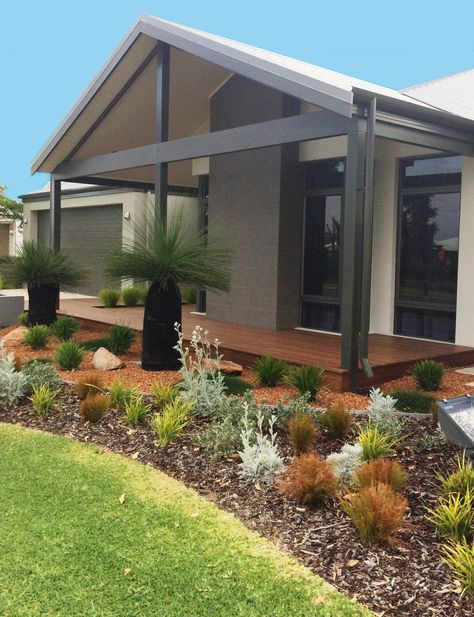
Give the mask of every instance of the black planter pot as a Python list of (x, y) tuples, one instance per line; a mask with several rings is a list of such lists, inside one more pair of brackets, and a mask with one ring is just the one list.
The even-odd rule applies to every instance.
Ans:
[(180, 368), (179, 353), (173, 348), (177, 343), (178, 337), (174, 324), (177, 323), (181, 324), (181, 298), (179, 290), (175, 285), (169, 285), (165, 290), (157, 283), (153, 283), (149, 289), (146, 299), (145, 306), (143, 328), (142, 361), (142, 369), (153, 371), (178, 370)]
[(58, 286), (28, 286), (29, 305), (28, 316), (28, 324), (33, 325), (40, 324), (45, 325), (49, 325), (55, 322), (57, 318), (56, 312), (59, 290)]

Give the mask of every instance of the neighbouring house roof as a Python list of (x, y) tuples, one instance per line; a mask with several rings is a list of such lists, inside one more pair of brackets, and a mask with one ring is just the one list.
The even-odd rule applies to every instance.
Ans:
[[(147, 15), (142, 15), (138, 21), (81, 97), (33, 162), (32, 173), (39, 171), (51, 172), (57, 164), (75, 155), (74, 145), (80, 142), (111, 102), (113, 102), (132, 75), (153, 54), (157, 41), (163, 41), (173, 48), (226, 70), (228, 74), (237, 73), (313, 104), (347, 116), (351, 115), (353, 102), (376, 95), (380, 109), (415, 115), (446, 122), (470, 122), (474, 117), (471, 112), (462, 113), (462, 109), (426, 101), (412, 90), (401, 92), (340, 73), (229, 39)], [(220, 77), (222, 82), (222, 75), (214, 75), (216, 80)]]
[(406, 89), (402, 91), (403, 94), (442, 110), (474, 121), (474, 69), (458, 73), (414, 86)]

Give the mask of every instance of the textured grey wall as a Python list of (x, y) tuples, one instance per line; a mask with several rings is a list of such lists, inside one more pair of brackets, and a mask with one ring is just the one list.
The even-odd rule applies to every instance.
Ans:
[[(298, 145), (294, 144), (213, 157), (210, 162), (209, 217), (210, 235), (217, 226), (227, 231), (234, 250), (232, 265), (232, 288), (228, 294), (208, 294), (207, 313), (210, 318), (275, 329), (299, 326), (299, 304), (302, 209), (302, 170), (298, 160)], [(211, 99), (211, 131), (260, 122), (298, 113), (299, 103), (272, 89), (235, 75)]]

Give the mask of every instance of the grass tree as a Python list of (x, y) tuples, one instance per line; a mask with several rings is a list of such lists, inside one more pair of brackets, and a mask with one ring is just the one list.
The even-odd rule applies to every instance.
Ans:
[(174, 324), (182, 322), (180, 285), (203, 287), (216, 291), (228, 291), (230, 282), (230, 251), (219, 238), (210, 239), (205, 234), (191, 235), (182, 212), (175, 215), (165, 227), (159, 220), (148, 221), (145, 225), (135, 227), (135, 243), (125, 245), (120, 249), (111, 252), (106, 261), (106, 272), (111, 277), (122, 277), (151, 283), (145, 302), (143, 330), (142, 367), (147, 370), (175, 370), (179, 368), (179, 356), (175, 348), (178, 339)]
[(56, 311), (59, 289), (71, 288), (87, 279), (87, 270), (77, 265), (65, 254), (61, 252), (56, 252), (49, 248), (43, 247), (32, 241), (27, 241), (19, 248), (17, 256), (6, 256), (0, 257), (0, 267), (7, 282), (15, 286), (27, 285), (29, 300), (28, 323), (32, 325), (40, 324), (49, 325), (56, 320)]

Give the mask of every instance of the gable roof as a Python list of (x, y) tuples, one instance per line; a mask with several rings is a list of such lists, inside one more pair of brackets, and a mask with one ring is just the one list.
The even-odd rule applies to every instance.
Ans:
[[(442, 108), (414, 97), (411, 93), (401, 92), (281, 55), (229, 39), (147, 15), (143, 14), (34, 160), (31, 171), (53, 171), (56, 161), (48, 158), (57, 148), (56, 157), (62, 163), (72, 152), (71, 142), (76, 141), (91, 127), (132, 76), (152, 55), (156, 41), (162, 41), (183, 51), (313, 104), (350, 117), (355, 97), (359, 99), (377, 95), (380, 109), (410, 113), (422, 113), (430, 119), (448, 120), (455, 117)], [(458, 115), (473, 121), (474, 117)]]
[(404, 95), (409, 96), (446, 112), (469, 119), (474, 121), (474, 69), (471, 69), (408, 88), (402, 91)]

